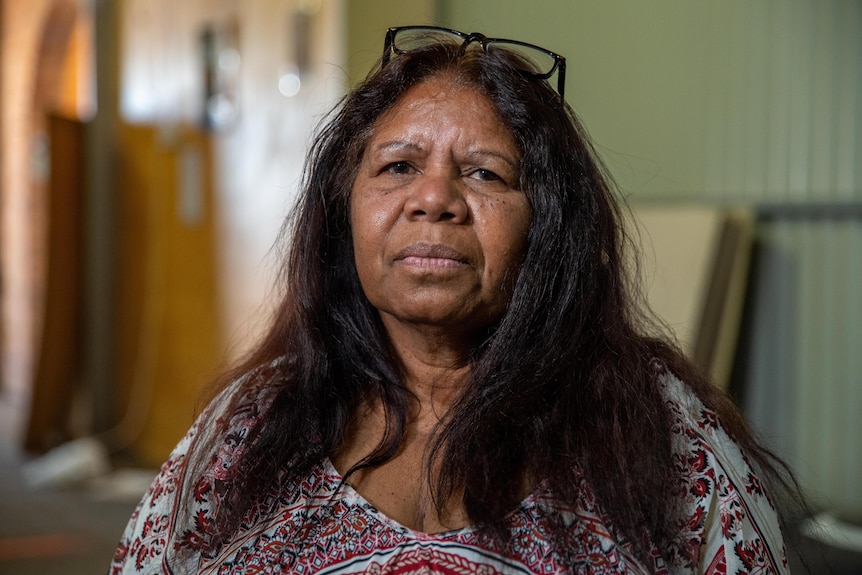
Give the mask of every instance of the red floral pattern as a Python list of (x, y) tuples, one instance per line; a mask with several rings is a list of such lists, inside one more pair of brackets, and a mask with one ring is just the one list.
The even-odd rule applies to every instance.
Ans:
[[(471, 528), (433, 535), (412, 531), (380, 513), (349, 486), (326, 460), (300, 482), (278, 482), (248, 514), (232, 541), (213, 553), (200, 552), (231, 463), (241, 454), (249, 429), (268, 406), (268, 387), (262, 383), (229, 416), (229, 429), (208, 473), (193, 484), (185, 475), (186, 454), (196, 446), (202, 433), (200, 419), (175, 450), (137, 508), (116, 551), (110, 572), (115, 575), (136, 573), (267, 574), (283, 573), (320, 574), (384, 573), (391, 574), (487, 574), (565, 573), (602, 574), (691, 573), (746, 575), (788, 573), (788, 569), (775, 512), (760, 483), (738, 448), (722, 429), (719, 421), (678, 379), (666, 379), (667, 403), (674, 414), (675, 468), (679, 481), (677, 493), (686, 511), (678, 546), (668, 552), (673, 564), (665, 566), (658, 549), (652, 549), (653, 565), (646, 567), (635, 559), (631, 545), (616, 530), (600, 509), (591, 486), (581, 477), (581, 497), (576, 509), (561, 509), (541, 487), (508, 516), (509, 541), (505, 546)], [(212, 413), (223, 413), (226, 400), (223, 396), (208, 409)], [(192, 504), (179, 506), (180, 493), (190, 493)], [(561, 536), (551, 523), (561, 521), (567, 527)]]

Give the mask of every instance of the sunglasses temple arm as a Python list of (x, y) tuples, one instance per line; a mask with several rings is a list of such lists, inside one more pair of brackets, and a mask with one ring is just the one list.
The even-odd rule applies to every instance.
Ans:
[(558, 84), (557, 91), (562, 99), (564, 100), (565, 79), (566, 73), (566, 64), (565, 60), (561, 60), (558, 72)]

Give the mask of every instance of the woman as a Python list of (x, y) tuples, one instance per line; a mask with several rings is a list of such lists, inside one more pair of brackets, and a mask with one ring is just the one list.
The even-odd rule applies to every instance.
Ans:
[[(388, 31), (382, 65), (346, 97), (319, 135), (309, 157), (302, 196), (293, 217), (283, 279), (284, 293), (270, 332), (247, 361), (225, 378), (225, 386), (171, 456), (132, 518), (115, 557), (112, 572), (231, 573), (558, 573), (783, 573), (787, 568), (776, 514), (751, 466), (782, 483), (781, 467), (752, 439), (730, 402), (707, 384), (672, 345), (646, 334), (623, 268), (619, 210), (584, 132), (563, 99), (565, 59), (538, 47), (446, 30), (407, 27)], [(523, 53), (548, 60), (545, 65), (522, 57)], [(557, 72), (557, 92), (545, 81)]]

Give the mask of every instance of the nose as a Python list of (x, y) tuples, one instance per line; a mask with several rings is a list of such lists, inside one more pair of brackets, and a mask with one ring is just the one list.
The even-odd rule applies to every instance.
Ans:
[(404, 205), (404, 210), (408, 218), (412, 220), (422, 220), (434, 222), (463, 223), (467, 220), (469, 211), (459, 178), (448, 174), (439, 174), (435, 175), (425, 174), (418, 180)]

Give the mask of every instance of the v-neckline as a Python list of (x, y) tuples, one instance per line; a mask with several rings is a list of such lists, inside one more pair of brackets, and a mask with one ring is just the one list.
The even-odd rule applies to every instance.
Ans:
[[(323, 459), (323, 472), (332, 477), (338, 486), (337, 490), (342, 491), (344, 500), (348, 501), (353, 500), (359, 508), (378, 521), (397, 531), (404, 533), (417, 540), (449, 540), (462, 536), (471, 536), (479, 529), (474, 524), (439, 532), (426, 532), (408, 527), (380, 510), (345, 480), (341, 474), (335, 467), (329, 457)], [(519, 502), (517, 506), (506, 515), (506, 519), (534, 505), (538, 494), (542, 488), (541, 484)]]

